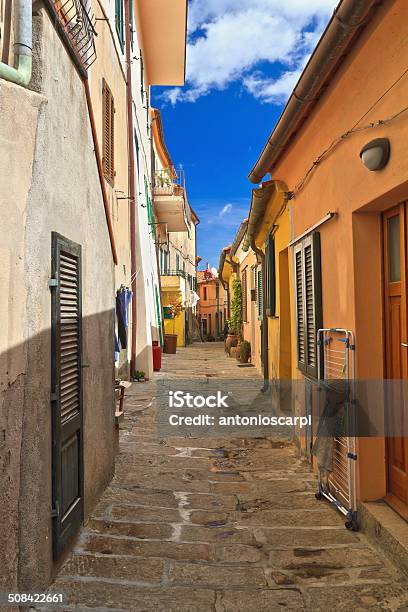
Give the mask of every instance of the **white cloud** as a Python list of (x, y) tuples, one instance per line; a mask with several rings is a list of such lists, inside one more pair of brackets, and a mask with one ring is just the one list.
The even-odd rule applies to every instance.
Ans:
[[(191, 0), (189, 12), (189, 40), (187, 52), (187, 84), (185, 88), (175, 88), (165, 91), (161, 98), (174, 105), (179, 101), (192, 102), (216, 89), (222, 90), (234, 82), (243, 84), (245, 89), (265, 102), (280, 103), (288, 93), (289, 83), (293, 83), (303, 64), (303, 60), (313, 49), (337, 2), (333, 0), (232, 0)], [(263, 86), (257, 67), (261, 61), (276, 65), (281, 74), (275, 81), (265, 77)], [(266, 95), (259, 95), (259, 90), (266, 91)]]
[(220, 217), (222, 217), (227, 214), (231, 212), (233, 208), (232, 204), (231, 203), (227, 203), (222, 209), (219, 214)]

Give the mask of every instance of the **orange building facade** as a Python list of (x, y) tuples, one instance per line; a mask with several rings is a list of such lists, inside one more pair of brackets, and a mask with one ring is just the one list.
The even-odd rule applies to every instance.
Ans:
[[(407, 379), (408, 375), (407, 256), (408, 159), (406, 152), (408, 133), (408, 113), (405, 109), (408, 96), (408, 77), (406, 73), (408, 54), (408, 39), (401, 23), (408, 23), (408, 4), (402, 0), (394, 0), (381, 4), (370, 2), (363, 8), (355, 2), (343, 0), (331, 21), (250, 176), (253, 182), (260, 182), (268, 171), (273, 180), (288, 187), (284, 198), (284, 212), (288, 215), (290, 278), (291, 378), (308, 380), (313, 386), (317, 378), (317, 349), (315, 343), (318, 328), (345, 328), (355, 335), (355, 374), (358, 380)], [(358, 437), (356, 450), (357, 496), (359, 503), (382, 500), (403, 518), (408, 519), (408, 438), (386, 437), (381, 433), (376, 437)], [(341, 28), (347, 33), (336, 50), (331, 45)], [(396, 417), (403, 428), (408, 418), (402, 409)], [(268, 352), (277, 350), (270, 337)], [(271, 231), (275, 222), (272, 220), (266, 229)], [(303, 438), (304, 451), (309, 451)], [(304, 404), (296, 410), (306, 410)]]
[(208, 268), (204, 271), (198, 271), (197, 276), (199, 300), (197, 306), (197, 312), (200, 328), (200, 333), (203, 340), (219, 340), (223, 338), (225, 324), (228, 317), (228, 308), (227, 293), (217, 275)]

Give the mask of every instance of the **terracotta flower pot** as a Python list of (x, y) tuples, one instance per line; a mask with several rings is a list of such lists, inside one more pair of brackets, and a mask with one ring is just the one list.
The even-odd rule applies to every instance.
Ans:
[(163, 352), (167, 354), (176, 354), (177, 348), (177, 334), (165, 334), (164, 337), (164, 350)]
[(236, 335), (231, 333), (228, 333), (226, 341), (226, 352), (230, 355), (232, 346), (233, 347), (236, 347), (238, 342), (238, 339)]

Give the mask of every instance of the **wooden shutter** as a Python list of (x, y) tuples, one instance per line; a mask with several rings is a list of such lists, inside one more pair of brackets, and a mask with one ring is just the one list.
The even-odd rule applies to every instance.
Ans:
[(81, 247), (58, 234), (52, 233), (52, 280), (50, 284), (52, 291), (51, 359), (52, 369), (52, 446), (53, 450), (52, 469), (53, 499), (53, 549), (55, 559), (60, 556), (66, 545), (81, 525), (83, 518), (83, 430), (81, 365), (82, 355), (81, 261)]
[(248, 320), (247, 296), (247, 269), (244, 269), (242, 275), (242, 281), (241, 285), (242, 295), (242, 314), (243, 322), (247, 322)]
[(262, 320), (263, 318), (263, 289), (262, 268), (258, 266), (257, 271), (257, 295), (258, 315), (258, 319)]
[(322, 327), (322, 295), (320, 249), (320, 234), (316, 231), (294, 247), (294, 263), (296, 322), (298, 368), (305, 373), (313, 377), (317, 377), (317, 367), (316, 338), (317, 330)]
[(266, 304), (266, 312), (267, 316), (275, 316), (276, 312), (276, 280), (275, 257), (275, 241), (271, 234), (269, 234), (265, 247), (265, 282)]
[[(122, 51), (124, 50), (124, 0), (115, 0), (115, 20), (116, 30), (121, 47)], [(132, 0), (131, 3), (132, 5)]]
[(114, 165), (114, 114), (115, 116), (114, 100), (111, 92), (105, 80), (103, 80), (103, 110), (102, 114), (103, 128), (103, 157), (102, 162), (105, 179), (113, 186), (115, 174)]

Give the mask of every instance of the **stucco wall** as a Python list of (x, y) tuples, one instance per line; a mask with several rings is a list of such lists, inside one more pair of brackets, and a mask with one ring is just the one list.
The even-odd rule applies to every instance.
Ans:
[[(392, 122), (356, 132), (341, 140), (315, 168), (304, 186), (289, 204), (293, 221), (292, 238), (298, 236), (331, 211), (338, 212), (337, 217), (320, 227), (321, 243), (323, 307), (323, 322), (325, 327), (345, 327), (356, 332), (357, 375), (362, 378), (382, 378), (384, 371), (384, 350), (380, 211), (397, 204), (408, 197), (408, 159), (405, 151), (408, 134), (408, 114), (404, 113)], [(408, 21), (408, 4), (402, 0), (393, 0), (380, 6), (343, 63), (311, 115), (273, 171), (273, 178), (283, 180), (292, 192), (316, 159), (333, 141), (352, 128), (360, 128), (390, 117), (402, 110), (408, 94), (408, 77), (400, 78), (406, 70), (408, 40), (401, 24)], [(384, 439), (376, 442), (360, 440), (360, 494), (362, 499), (376, 499), (385, 495)], [(369, 172), (360, 161), (359, 154), (364, 144), (377, 137), (388, 137), (391, 143), (391, 156), (388, 164), (381, 172)], [(296, 376), (296, 335), (292, 328), (292, 371)]]
[(2, 81), (0, 85), (0, 104), (3, 120), (0, 125), (1, 159), (1, 176), (8, 178), (0, 182), (0, 200), (10, 204), (0, 209), (0, 225), (3, 230), (1, 312), (7, 325), (2, 326), (0, 379), (2, 388), (2, 459), (4, 466), (0, 490), (2, 514), (8, 522), (2, 522), (0, 563), (2, 590), (41, 590), (49, 583), (52, 571), (51, 543), (51, 469), (50, 338), (51, 302), (48, 280), (51, 274), (51, 232), (56, 231), (82, 245), (83, 339), (85, 507), (86, 514), (112, 476), (114, 459), (113, 454), (114, 406), (113, 397), (113, 263), (96, 165), (83, 85), (46, 13), (41, 10), (34, 21), (35, 39), (35, 75), (32, 85), (41, 95)]

